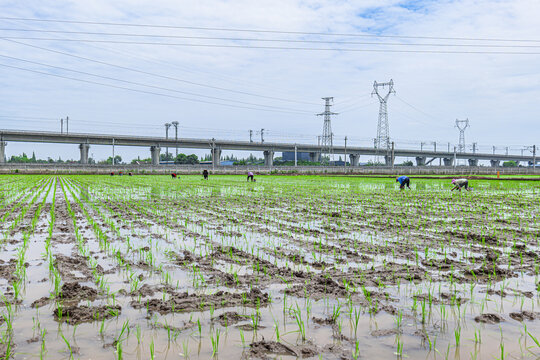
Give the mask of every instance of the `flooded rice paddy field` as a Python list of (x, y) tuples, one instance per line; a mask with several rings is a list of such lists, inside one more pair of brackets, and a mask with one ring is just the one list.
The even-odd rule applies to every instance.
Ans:
[(0, 358), (29, 359), (210, 359), (357, 359), (420, 358), (507, 359), (540, 358), (539, 241), (540, 182), (529, 181), (472, 180), (473, 192), (450, 192), (450, 180), (412, 179), (412, 190), (399, 191), (393, 179), (257, 176), (257, 183), (247, 183), (244, 176), (211, 176), (207, 182), (196, 176), (181, 176), (179, 180), (164, 176), (15, 176), (0, 176), (0, 289), (2, 296), (0, 324)]

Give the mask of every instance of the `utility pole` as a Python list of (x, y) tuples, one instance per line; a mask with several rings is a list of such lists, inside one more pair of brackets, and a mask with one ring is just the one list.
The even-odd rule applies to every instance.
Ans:
[(70, 117), (66, 116), (66, 134), (69, 134), (69, 118)]
[(216, 139), (212, 138), (212, 171), (214, 171), (215, 165), (214, 166), (215, 162), (215, 140)]
[(115, 163), (115, 140), (113, 137), (112, 142), (112, 164), (114, 167)]
[[(393, 80), (388, 81), (390, 82), (380, 83), (374, 82), (373, 88), (372, 95), (376, 94), (378, 98), (380, 103), (379, 110), (379, 117), (378, 119), (376, 148), (380, 150), (384, 150), (388, 151), (390, 147), (389, 132), (389, 128), (387, 106), (387, 102), (390, 94), (395, 93)], [(384, 94), (379, 94), (379, 87), (383, 88), (388, 87), (388, 91)]]
[(457, 157), (456, 146), (454, 146), (454, 162), (453, 160), (454, 165), (454, 169), (456, 168), (457, 164)]
[(346, 171), (347, 159), (347, 136), (345, 136), (344, 141), (344, 168)]
[(536, 166), (536, 145), (533, 145), (533, 170), (535, 170)]
[(261, 143), (264, 143), (264, 130), (266, 129), (262, 128), (260, 131), (261, 139)]
[(465, 131), (469, 126), (469, 122), (468, 118), (464, 120), (460, 120), (456, 119), (455, 126), (459, 129), (460, 133), (459, 138), (459, 146), (458, 151), (461, 153), (465, 152), (466, 149), (465, 144), (465, 134), (464, 136)]
[(63, 134), (63, 118), (61, 118), (61, 134)]
[(175, 128), (175, 149), (176, 147), (175, 160), (176, 160), (178, 156), (178, 128), (179, 122), (177, 121), (173, 121), (172, 124)]
[(391, 161), (392, 169), (394, 169), (394, 143), (392, 140), (391, 147)]
[[(166, 134), (166, 140), (168, 140), (168, 131), (170, 127), (173, 124), (169, 123), (165, 123), (164, 126), (165, 126)], [(168, 145), (167, 143), (166, 150), (166, 160), (168, 160), (169, 154), (168, 149)]]
[(510, 148), (506, 147), (506, 155), (508, 155), (509, 149)]
[(252, 138), (253, 134), (253, 130), (249, 130), (249, 142), (251, 143), (253, 142)]
[(294, 166), (297, 167), (297, 146), (295, 143), (294, 161)]
[(476, 148), (477, 144), (476, 142), (473, 142), (472, 146), (473, 154), (477, 153), (476, 152)]
[(495, 153), (495, 146), (493, 146), (493, 156)]
[(335, 113), (330, 110), (331, 105), (330, 102), (333, 101), (333, 97), (324, 97), (321, 99), (325, 100), (325, 111), (321, 113), (317, 114), (317, 116), (324, 116), (323, 131), (321, 138), (321, 155), (325, 153), (325, 152), (329, 154), (333, 154), (333, 135), (331, 127), (331, 115), (336, 115), (339, 113)]

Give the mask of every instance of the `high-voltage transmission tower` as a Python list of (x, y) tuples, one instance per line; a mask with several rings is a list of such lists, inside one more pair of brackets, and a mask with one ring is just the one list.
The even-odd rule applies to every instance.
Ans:
[(465, 141), (465, 131), (469, 126), (469, 120), (468, 118), (464, 120), (460, 120), (456, 119), (455, 126), (459, 129), (460, 133), (459, 138), (459, 143), (457, 151), (461, 153), (465, 152), (466, 148)]
[[(375, 140), (375, 147), (382, 150), (389, 151), (390, 147), (389, 128), (388, 120), (387, 103), (390, 94), (395, 93), (393, 80), (391, 79), (389, 82), (381, 83), (374, 81), (373, 90), (371, 95), (377, 95), (380, 103), (379, 112), (378, 124), (377, 129), (377, 136)], [(379, 92), (379, 88), (383, 89), (387, 88), (386, 94)]]
[(317, 114), (317, 116), (324, 116), (323, 133), (322, 133), (320, 145), (321, 145), (321, 156), (325, 153), (329, 154), (333, 154), (333, 135), (331, 125), (331, 115), (337, 115), (337, 113), (330, 111), (331, 103), (330, 105), (331, 100), (333, 103), (333, 97), (324, 97), (323, 100), (325, 100), (325, 111), (321, 113)]

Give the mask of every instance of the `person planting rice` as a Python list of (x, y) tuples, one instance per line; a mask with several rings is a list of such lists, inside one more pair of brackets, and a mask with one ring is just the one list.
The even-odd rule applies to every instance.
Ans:
[(204, 169), (202, 173), (204, 180), (208, 180), (208, 176), (209, 174), (208, 170)]
[(173, 179), (176, 178), (177, 178), (177, 177), (176, 173), (172, 173), (171, 175)]
[(247, 181), (251, 180), (253, 182), (255, 181), (253, 172), (249, 171), (247, 177)]
[(410, 181), (409, 177), (405, 176), (401, 176), (396, 178), (396, 182), (399, 182), (400, 186), (400, 190), (402, 190), (406, 187), (405, 186), (409, 189), (410, 189)]
[(454, 186), (455, 187), (450, 190), (453, 191), (457, 189), (457, 190), (461, 191), (462, 188), (465, 188), (465, 190), (470, 191), (471, 189), (468, 185), (468, 179), (462, 178), (460, 179), (454, 179), (453, 178), (452, 183)]

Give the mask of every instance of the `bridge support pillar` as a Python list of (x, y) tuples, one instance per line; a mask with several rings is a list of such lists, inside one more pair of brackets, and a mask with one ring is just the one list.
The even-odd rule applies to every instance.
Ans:
[(152, 165), (156, 166), (159, 165), (160, 161), (160, 147), (158, 146), (151, 146), (150, 149), (151, 153)]
[(212, 162), (213, 166), (220, 166), (221, 162), (220, 163), (221, 155), (221, 149), (219, 148), (213, 148), (212, 151)]
[(350, 163), (352, 167), (357, 167), (359, 165), (360, 155), (361, 154), (351, 154), (349, 155), (350, 161)]
[(309, 161), (312, 162), (320, 162), (321, 160), (321, 154), (317, 152), (310, 152), (309, 155)]
[(6, 148), (7, 143), (3, 141), (0, 141), (0, 163), (5, 163), (6, 161), (5, 150), (5, 146)]
[(454, 160), (454, 158), (443, 158), (444, 167), (445, 166), (453, 166)]
[(391, 166), (393, 162), (394, 159), (393, 159), (391, 155), (385, 155), (384, 158), (386, 167), (387, 166)]
[(416, 162), (417, 166), (425, 166), (426, 162), (426, 157), (418, 156), (416, 158)]
[(468, 159), (469, 166), (474, 166), (472, 167), (478, 166), (478, 159)]
[(80, 153), (80, 164), (88, 164), (89, 152), (90, 145), (86, 143), (83, 143), (79, 145)]
[(499, 167), (500, 165), (500, 161), (498, 160), (490, 160), (491, 167)]
[(274, 152), (273, 150), (265, 150), (264, 153), (264, 160), (265, 166), (269, 166), (269, 167), (273, 166), (273, 162)]

